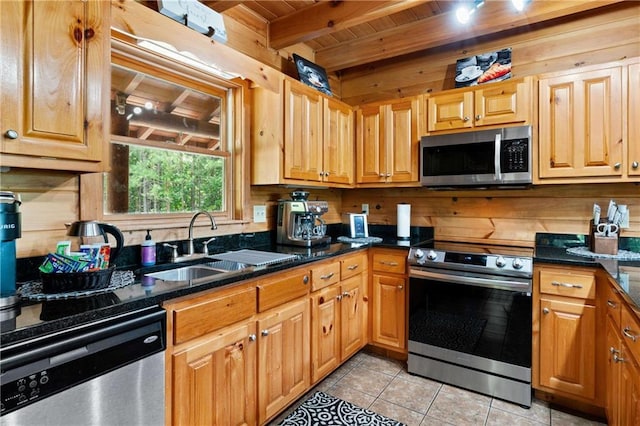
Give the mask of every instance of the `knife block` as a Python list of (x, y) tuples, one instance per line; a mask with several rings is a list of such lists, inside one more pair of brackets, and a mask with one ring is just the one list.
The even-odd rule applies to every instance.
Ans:
[[(592, 253), (600, 254), (604, 254), (615, 255), (618, 253), (618, 235), (610, 236), (600, 236), (596, 234), (596, 227), (592, 218), (590, 222), (589, 248)], [(600, 223), (606, 223), (606, 219), (604, 222)]]

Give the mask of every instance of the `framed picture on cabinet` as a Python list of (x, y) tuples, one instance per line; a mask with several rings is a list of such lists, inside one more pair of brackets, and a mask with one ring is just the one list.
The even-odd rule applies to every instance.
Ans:
[(299, 80), (307, 85), (316, 89), (332, 97), (332, 94), (326, 72), (323, 68), (305, 59), (296, 54), (292, 54), (298, 71)]
[(506, 48), (501, 50), (472, 56), (457, 60), (456, 65), (455, 87), (466, 87), (486, 83), (502, 81), (511, 78), (511, 48)]

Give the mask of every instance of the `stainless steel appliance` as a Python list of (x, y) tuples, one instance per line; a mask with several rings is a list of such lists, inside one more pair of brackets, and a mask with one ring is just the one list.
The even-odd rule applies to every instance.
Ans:
[(0, 349), (1, 414), (0, 422), (4, 425), (164, 425), (164, 360), (166, 320), (166, 312), (158, 307), (152, 307), (103, 321), (95, 322), (50, 335), (34, 341), (29, 340), (5, 346)]
[(21, 214), (18, 209), (21, 203), (20, 196), (8, 191), (2, 191), (0, 194), (0, 315), (4, 314), (2, 311), (6, 309), (11, 310), (18, 301), (16, 294), (16, 239), (21, 238)]
[(280, 200), (278, 204), (277, 227), (276, 226), (277, 238), (277, 244), (291, 245), (307, 247), (329, 244), (331, 240), (330, 236), (326, 236), (326, 225), (321, 216), (328, 211), (328, 202), (324, 201), (308, 201), (308, 192), (302, 191), (293, 191), (291, 200)]
[(532, 133), (531, 126), (519, 126), (496, 129), (443, 135), (425, 136), (421, 138), (421, 182), (423, 186), (439, 188), (466, 186), (476, 187), (517, 185), (522, 186), (532, 184)]
[(530, 407), (531, 403), (532, 300), (532, 249), (436, 242), (433, 248), (411, 246), (408, 259), (410, 282), (409, 305), (408, 372)]

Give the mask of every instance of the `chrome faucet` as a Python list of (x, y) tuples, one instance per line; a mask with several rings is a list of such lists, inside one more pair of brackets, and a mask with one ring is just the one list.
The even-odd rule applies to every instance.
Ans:
[(188, 235), (189, 241), (188, 252), (187, 256), (193, 256), (194, 252), (194, 246), (193, 231), (194, 223), (196, 219), (199, 215), (204, 214), (208, 216), (211, 222), (211, 229), (215, 230), (218, 228), (212, 215), (206, 211), (198, 211), (192, 216), (189, 226), (189, 230)]

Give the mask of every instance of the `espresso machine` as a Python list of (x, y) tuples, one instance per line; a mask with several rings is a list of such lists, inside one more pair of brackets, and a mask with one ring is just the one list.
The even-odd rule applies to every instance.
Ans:
[(328, 201), (308, 201), (308, 197), (309, 193), (305, 191), (295, 191), (291, 193), (292, 200), (279, 200), (278, 206), (277, 225), (277, 244), (309, 247), (321, 245), (330, 243), (331, 237), (326, 235), (326, 225), (321, 216), (328, 211)]

